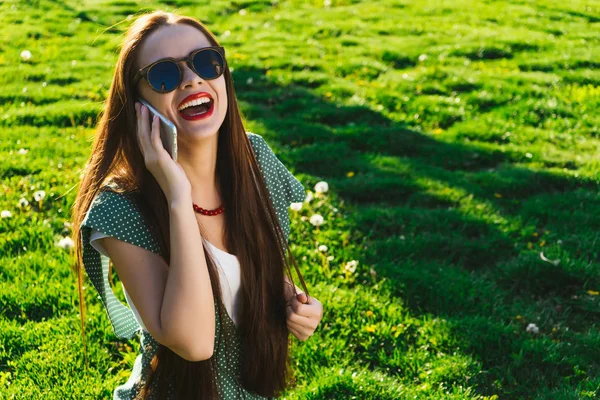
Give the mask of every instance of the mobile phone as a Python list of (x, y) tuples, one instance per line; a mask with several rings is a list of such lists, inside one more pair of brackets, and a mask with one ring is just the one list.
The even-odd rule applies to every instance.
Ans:
[(172, 122), (159, 112), (146, 101), (142, 98), (138, 96), (138, 101), (143, 104), (147, 106), (151, 113), (157, 115), (160, 120), (160, 132), (161, 140), (165, 149), (171, 156), (173, 160), (177, 161), (177, 131), (176, 127)]

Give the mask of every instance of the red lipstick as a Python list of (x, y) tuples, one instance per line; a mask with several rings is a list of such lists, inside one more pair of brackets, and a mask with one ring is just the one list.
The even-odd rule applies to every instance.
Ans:
[(200, 92), (188, 96), (179, 103), (178, 108), (187, 102), (203, 97), (207, 97), (211, 100), (210, 105), (210, 109), (204, 113), (191, 116), (182, 114), (180, 111), (179, 114), (182, 118), (186, 120), (193, 121), (199, 120), (207, 118), (211, 116), (214, 110), (214, 105), (215, 103), (213, 97), (209, 93), (205, 92)]

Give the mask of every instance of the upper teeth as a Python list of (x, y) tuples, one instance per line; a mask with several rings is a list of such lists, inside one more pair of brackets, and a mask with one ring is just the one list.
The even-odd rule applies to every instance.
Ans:
[(188, 107), (202, 104), (210, 102), (211, 99), (208, 97), (200, 97), (202, 98), (198, 98), (185, 103), (177, 109), (179, 110), (177, 111), (181, 111), (184, 109)]

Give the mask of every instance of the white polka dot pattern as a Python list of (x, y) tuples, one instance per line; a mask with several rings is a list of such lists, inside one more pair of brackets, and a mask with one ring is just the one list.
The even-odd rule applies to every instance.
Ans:
[(257, 158), (272, 202), (276, 211), (278, 219), (285, 234), (285, 240), (287, 241), (290, 232), (289, 215), (289, 207), (292, 202), (303, 202), (306, 196), (306, 192), (303, 186), (276, 156), (272, 150), (260, 135), (248, 132), (248, 135), (250, 139)]
[[(89, 241), (92, 229), (96, 229), (108, 235), (161, 255), (160, 247), (151, 232), (153, 228), (148, 226), (135, 204), (134, 199), (130, 195), (103, 190), (95, 198), (81, 225), (81, 236), (83, 247), (83, 260), (85, 271), (95, 287), (106, 310), (116, 336), (123, 339), (131, 339), (135, 333), (140, 332), (141, 349), (127, 382), (115, 389), (112, 400), (134, 399), (148, 377), (150, 370), (150, 361), (157, 350), (158, 342), (139, 325), (131, 309), (116, 298), (108, 280), (108, 267), (109, 259), (94, 248)], [(279, 160), (260, 134), (247, 133), (255, 153), (270, 196), (287, 241), (290, 229), (288, 209), (291, 203), (304, 201), (306, 193), (302, 185)], [(235, 325), (226, 312), (225, 324), (232, 328), (222, 332), (234, 332), (233, 337), (225, 335), (220, 346), (221, 351), (216, 351), (222, 393), (224, 399), (266, 399), (242, 388), (237, 381), (239, 375), (240, 347), (240, 337)], [(221, 332), (221, 320), (216, 312), (216, 336)], [(231, 343), (231, 353), (225, 353), (225, 340)], [(232, 362), (229, 366), (226, 357)]]

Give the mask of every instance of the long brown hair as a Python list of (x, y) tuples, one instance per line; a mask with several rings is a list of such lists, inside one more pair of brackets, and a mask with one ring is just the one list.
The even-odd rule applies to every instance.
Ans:
[[(304, 290), (308, 294), (303, 278), (287, 244), (281, 227), (244, 126), (236, 98), (230, 70), (228, 66), (224, 71), (227, 92), (228, 110), (219, 131), (216, 171), (225, 212), (225, 240), (227, 249), (237, 256), (241, 270), (240, 302), (238, 331), (241, 335), (241, 351), (240, 384), (248, 390), (263, 396), (277, 396), (295, 382), (290, 366), (289, 351), (290, 342), (286, 321), (284, 290), (284, 272), (293, 283), (290, 265), (294, 265)], [(100, 114), (90, 157), (85, 169), (73, 207), (72, 222), (76, 261), (75, 269), (79, 288), (81, 326), (85, 352), (84, 309), (82, 289), (83, 265), (80, 226), (94, 198), (107, 183), (113, 184), (120, 191), (134, 194), (138, 206), (146, 221), (157, 228), (153, 233), (159, 243), (163, 257), (168, 265), (170, 258), (170, 237), (168, 204), (165, 196), (157, 182), (145, 166), (143, 156), (136, 142), (136, 115), (134, 105), (137, 93), (131, 83), (135, 72), (134, 67), (140, 46), (146, 37), (163, 25), (176, 24), (189, 24), (204, 33), (212, 45), (220, 45), (214, 35), (200, 22), (192, 18), (159, 10), (139, 16), (128, 30), (121, 47), (105, 107)], [(148, 399), (150, 382), (156, 385), (159, 398), (166, 398), (166, 392), (170, 379), (176, 378), (176, 398), (189, 399), (220, 398), (216, 360), (220, 342), (227, 330), (218, 273), (214, 263), (204, 245), (211, 283), (221, 327), (212, 358), (192, 363), (182, 358), (165, 346), (160, 345), (151, 363), (152, 372), (140, 396)]]

